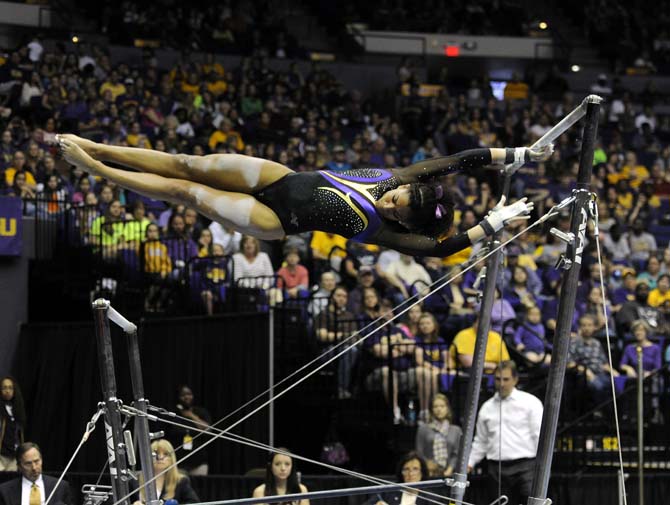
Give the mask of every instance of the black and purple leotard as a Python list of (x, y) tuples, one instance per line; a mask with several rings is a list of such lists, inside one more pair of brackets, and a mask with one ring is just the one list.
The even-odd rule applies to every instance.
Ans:
[(286, 234), (294, 234), (314, 230), (318, 230), (338, 234), (357, 241), (364, 242), (382, 226), (382, 219), (376, 211), (375, 203), (385, 192), (397, 188), (401, 183), (389, 170), (377, 169), (356, 169), (343, 172), (324, 171), (295, 173), (287, 175), (254, 195), (258, 200), (271, 208), (279, 218)]

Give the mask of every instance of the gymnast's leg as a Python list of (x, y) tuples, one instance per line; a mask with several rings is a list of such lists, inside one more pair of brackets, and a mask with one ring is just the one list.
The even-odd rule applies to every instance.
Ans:
[(137, 173), (109, 167), (93, 159), (82, 149), (67, 139), (61, 139), (60, 147), (66, 161), (77, 166), (83, 170), (106, 178), (123, 187), (152, 198), (183, 204), (196, 210), (211, 219), (220, 222), (222, 225), (232, 227), (245, 234), (249, 234), (261, 239), (271, 240), (283, 238), (285, 234), (280, 221), (276, 214), (267, 206), (259, 202), (253, 197), (245, 194), (218, 190), (198, 183), (146, 173)]
[(113, 162), (142, 171), (177, 179), (184, 179), (203, 184), (216, 189), (245, 193), (253, 193), (262, 189), (293, 171), (283, 165), (269, 160), (236, 154), (218, 154), (199, 156), (180, 154), (174, 155), (158, 151), (128, 147), (111, 146), (94, 142), (73, 135), (65, 134), (58, 137), (76, 144), (96, 160)]

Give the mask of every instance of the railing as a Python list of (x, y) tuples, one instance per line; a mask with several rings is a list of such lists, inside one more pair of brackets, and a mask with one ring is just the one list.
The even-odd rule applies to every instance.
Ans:
[[(556, 457), (554, 463), (558, 469), (589, 468), (595, 471), (600, 471), (604, 468), (614, 468), (619, 466), (617, 448), (621, 445), (625, 467), (630, 468), (637, 468), (637, 443), (636, 430), (637, 422), (636, 403), (638, 391), (635, 378), (615, 377), (615, 383), (621, 432), (621, 441), (616, 438), (613, 415), (613, 400), (611, 399), (584, 410), (557, 431)], [(663, 368), (654, 372), (644, 379), (643, 395), (644, 401), (643, 421), (645, 425), (645, 468), (670, 469), (670, 463), (667, 458), (668, 451), (670, 447), (670, 434), (666, 427), (667, 416), (670, 411), (670, 370)], [(586, 392), (585, 379), (569, 374), (565, 379), (580, 383)], [(574, 395), (574, 388), (566, 388), (566, 393)]]

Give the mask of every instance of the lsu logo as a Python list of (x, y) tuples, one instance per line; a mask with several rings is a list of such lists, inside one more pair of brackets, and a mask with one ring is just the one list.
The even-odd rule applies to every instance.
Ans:
[(6, 219), (8, 218), (0, 218), (0, 236), (4, 237), (8, 237), (15, 236), (17, 232), (17, 220), (14, 218)]

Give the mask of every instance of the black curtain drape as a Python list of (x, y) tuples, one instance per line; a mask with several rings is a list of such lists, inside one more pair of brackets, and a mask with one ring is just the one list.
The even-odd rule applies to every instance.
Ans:
[[(220, 419), (267, 389), (268, 377), (268, 314), (233, 314), (218, 317), (198, 318), (182, 318), (142, 321), (139, 326), (140, 349), (146, 398), (153, 404), (176, 412), (176, 389), (179, 384), (189, 384), (193, 390), (196, 404), (208, 408), (214, 420)], [(43, 451), (45, 469), (62, 469), (67, 464), (102, 396), (93, 324), (75, 323), (29, 324), (22, 327), (15, 365), (15, 374), (25, 397), (28, 418), (27, 439), (38, 443)], [(218, 440), (208, 445), (210, 473), (227, 474), (242, 473), (265, 464), (266, 452)], [(125, 336), (113, 323), (111, 329), (116, 368), (117, 396), (127, 405), (133, 401)], [(72, 471), (96, 471), (102, 468), (106, 457), (103, 426), (100, 422), (93, 435), (85, 445), (72, 466)], [(232, 431), (237, 434), (266, 443), (268, 439), (267, 409), (263, 409)], [(250, 411), (252, 407), (243, 410), (218, 426), (224, 429)], [(154, 423), (151, 431), (165, 428)]]

